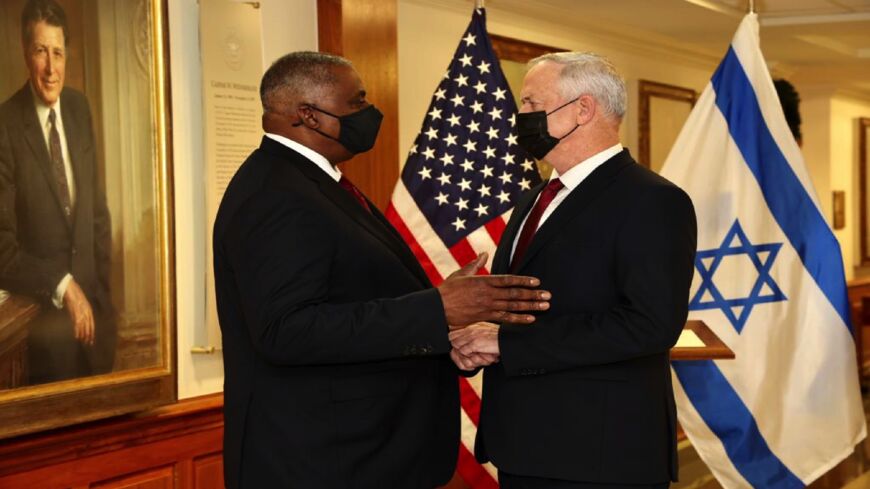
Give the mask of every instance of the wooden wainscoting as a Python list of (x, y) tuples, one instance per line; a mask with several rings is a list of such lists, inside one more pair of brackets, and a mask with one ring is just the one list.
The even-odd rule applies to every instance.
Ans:
[(189, 489), (223, 489), (221, 444), (223, 434), (222, 395), (217, 394), (178, 402), (172, 405), (141, 413), (0, 441), (0, 489), (82, 489), (89, 488), (112, 489), (159, 489), (166, 488)]

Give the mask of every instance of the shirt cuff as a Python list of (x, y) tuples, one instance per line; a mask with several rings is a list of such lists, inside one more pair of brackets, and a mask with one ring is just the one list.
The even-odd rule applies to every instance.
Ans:
[(70, 273), (67, 273), (61, 280), (55, 290), (55, 292), (52, 298), (52, 302), (57, 309), (62, 309), (64, 304), (63, 303), (63, 299), (68, 286), (73, 277)]

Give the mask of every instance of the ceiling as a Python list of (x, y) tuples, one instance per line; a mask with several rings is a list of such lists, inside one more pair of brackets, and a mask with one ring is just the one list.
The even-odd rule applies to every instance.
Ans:
[[(870, 98), (870, 0), (755, 0), (755, 8), (760, 17), (762, 49), (769, 66), (779, 75), (806, 86), (834, 89)], [(748, 10), (749, 0), (486, 0), (486, 6), (514, 12), (555, 23), (634, 39), (718, 59), (722, 56), (741, 19)]]

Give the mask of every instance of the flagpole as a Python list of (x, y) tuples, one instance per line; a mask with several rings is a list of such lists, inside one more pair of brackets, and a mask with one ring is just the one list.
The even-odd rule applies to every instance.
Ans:
[(749, 13), (756, 13), (754, 0), (749, 0)]

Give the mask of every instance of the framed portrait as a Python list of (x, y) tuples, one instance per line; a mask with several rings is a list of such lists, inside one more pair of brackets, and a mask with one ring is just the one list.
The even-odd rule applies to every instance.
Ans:
[(638, 149), (638, 162), (659, 173), (697, 99), (697, 93), (692, 89), (646, 80), (639, 80), (638, 130), (639, 134)]
[(166, 6), (165, 0), (3, 0), (0, 9), (0, 291), (0, 438), (141, 410), (176, 400), (174, 339), (175, 335), (171, 160), (170, 156)]

